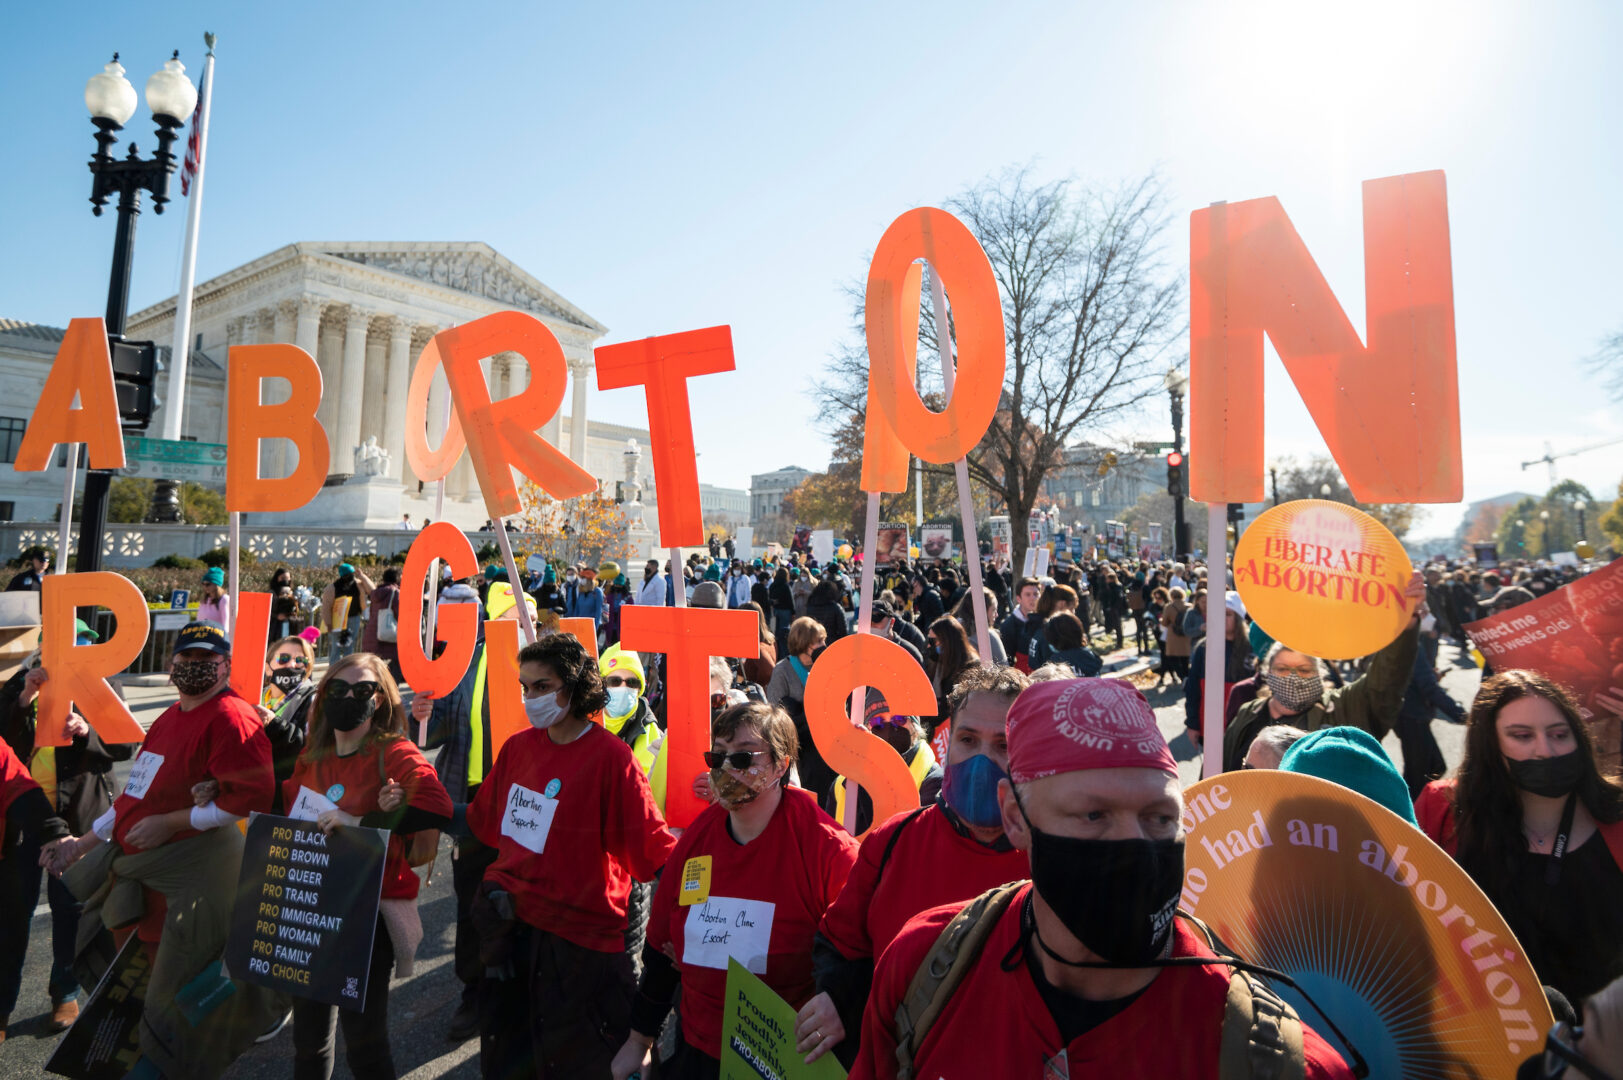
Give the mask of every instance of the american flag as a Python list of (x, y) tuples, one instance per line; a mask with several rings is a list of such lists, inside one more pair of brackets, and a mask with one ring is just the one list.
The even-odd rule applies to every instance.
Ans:
[(203, 104), (206, 99), (206, 90), (200, 87), (198, 102), (191, 119), (186, 155), (180, 174), (181, 189), (183, 196), (189, 196), (191, 183), (201, 166), (200, 138), (201, 120)]

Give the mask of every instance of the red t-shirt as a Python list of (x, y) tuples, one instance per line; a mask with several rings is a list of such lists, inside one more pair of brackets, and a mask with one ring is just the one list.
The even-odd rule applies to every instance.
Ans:
[[(676, 843), (651, 907), (647, 939), (651, 948), (673, 945), (682, 974), (681, 1016), (683, 1038), (713, 1058), (719, 1057), (728, 957), (737, 958), (797, 1010), (815, 994), (811, 954), (813, 936), (824, 913), (844, 885), (857, 856), (858, 843), (819, 807), (811, 793), (789, 786), (765, 830), (748, 844), (739, 845), (729, 833), (727, 810), (716, 804), (705, 809)], [(677, 903), (687, 859), (706, 854), (712, 859), (708, 901), (681, 908)]]
[[(149, 730), (134, 763), (124, 791), (114, 803), (116, 814), (114, 840), (122, 846), (130, 827), (144, 818), (193, 806), (192, 786), (212, 777), (221, 787), (215, 804), (237, 817), (271, 809), (275, 784), (271, 748), (255, 708), (228, 687), (192, 711), (182, 711), (177, 703), (166, 709)], [(170, 842), (196, 836), (196, 831), (186, 827), (174, 833)]]
[[(453, 810), (452, 803), (430, 764), (415, 745), (405, 738), (396, 738), (380, 745), (374, 744), (343, 758), (331, 753), (314, 759), (307, 752), (299, 756), (292, 775), (284, 784), (284, 806), (294, 808), (302, 786), (336, 804), (340, 810), (361, 817), (378, 810), (377, 792), (389, 778), (405, 788), (407, 806), (449, 818)], [(406, 860), (406, 835), (391, 835), (387, 851), (381, 897), (408, 899), (417, 897), (421, 882)]]
[(595, 724), (573, 741), (559, 746), (544, 729), (531, 729), (510, 737), (467, 811), (468, 825), (481, 842), (499, 849), (496, 860), (484, 876), (510, 892), (517, 915), (529, 925), (543, 929), (583, 947), (609, 953), (623, 951), (628, 897), (632, 879), (649, 882), (664, 864), (675, 842), (654, 800), (647, 780), (627, 744)]
[(0, 820), (3, 820), (13, 802), (32, 789), (37, 789), (41, 786), (33, 779), (28, 768), (17, 756), (9, 744), (0, 738)]
[[(1030, 890), (1029, 884), (1015, 896), (969, 971), (931, 1027), (915, 1060), (917, 1077), (935, 1079), (1044, 1076), (1044, 1062), (1065, 1050), (1070, 1080), (1129, 1077), (1205, 1078), (1218, 1076), (1221, 1031), (1231, 970), (1223, 965), (1163, 969), (1152, 983), (1126, 1008), (1062, 1048), (1058, 1029), (1023, 958), (1006, 971), (1000, 962), (1020, 938), (1021, 909)], [(911, 920), (879, 960), (864, 1019), (860, 1053), (849, 1076), (854, 1080), (897, 1076), (895, 1012), (914, 975), (947, 923), (963, 903), (933, 909)], [(1351, 1080), (1352, 1073), (1337, 1053), (1303, 1023), (1306, 1080)], [(1173, 956), (1212, 956), (1183, 920), (1175, 922)]]
[[(932, 907), (969, 900), (994, 887), (1030, 877), (1028, 855), (1021, 850), (997, 851), (960, 834), (934, 804), (907, 820), (915, 811), (900, 813), (873, 830), (863, 839), (857, 862), (838, 898), (824, 915), (819, 931), (846, 959), (878, 958), (910, 918)], [(879, 867), (887, 846), (899, 828), (901, 832), (882, 871)]]

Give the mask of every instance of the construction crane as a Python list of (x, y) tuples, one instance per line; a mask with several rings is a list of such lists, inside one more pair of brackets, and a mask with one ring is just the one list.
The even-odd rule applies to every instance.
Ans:
[(1550, 441), (1545, 442), (1545, 456), (1521, 463), (1521, 469), (1525, 471), (1528, 467), (1541, 463), (1547, 464), (1549, 472), (1549, 487), (1554, 488), (1558, 481), (1555, 460), (1572, 456), (1615, 445), (1623, 444), (1623, 437), (1569, 451), (1554, 454)]

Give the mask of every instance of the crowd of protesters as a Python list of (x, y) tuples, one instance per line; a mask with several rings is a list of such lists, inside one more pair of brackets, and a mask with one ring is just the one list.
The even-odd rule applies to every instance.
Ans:
[[(530, 561), (516, 584), (501, 567), (433, 583), (430, 608), (470, 604), (478, 630), (472, 662), (451, 693), (407, 696), (397, 656), (401, 583), (343, 563), (319, 603), (332, 646), (319, 674), (314, 633), (272, 635), (259, 702), (231, 690), (229, 618), (196, 620), (179, 633), (169, 671), (177, 697), (136, 745), (106, 745), (83, 716), (69, 718), (67, 747), (36, 746), (38, 693), (49, 677), (36, 654), (1, 691), (0, 1036), (14, 1006), (43, 866), (51, 914), (50, 1023), (62, 1031), (115, 949), (133, 934), (153, 962), (139, 1033), (146, 1076), (210, 1077), (291, 1020), (294, 1077), (330, 1077), (339, 1029), (354, 1076), (393, 1078), (388, 983), (413, 972), (420, 867), (448, 837), (456, 908), (453, 965), (463, 993), (443, 1025), (453, 1042), (478, 1037), (486, 1077), (719, 1077), (728, 958), (739, 959), (796, 1010), (795, 1050), (809, 1061), (831, 1054), (858, 1076), (1229, 1076), (1262, 1037), (1233, 1011), (1265, 1007), (1286, 1033), (1270, 1046), (1281, 1076), (1351, 1077), (1342, 1055), (1197, 921), (1177, 911), (1184, 870), (1179, 769), (1145, 693), (1182, 710), (1190, 752), (1219, 755), (1224, 769), (1283, 768), (1339, 781), (1387, 805), (1454, 855), (1509, 921), (1557, 1009), (1585, 1031), (1558, 1029), (1549, 1041), (1593, 1076), (1623, 1071), (1623, 793), (1565, 688), (1531, 671), (1492, 673), (1471, 702), (1455, 702), (1438, 681), (1439, 641), (1465, 646), (1463, 624), (1561, 586), (1568, 569), (1429, 567), (1405, 593), (1412, 619), (1392, 643), (1358, 664), (1329, 664), (1264, 634), (1222, 571), (1192, 560), (1098, 559), (1027, 577), (988, 557), (979, 600), (962, 565), (900, 561), (874, 570), (874, 595), (860, 595), (861, 561), (737, 557), (723, 548), (633, 567)], [(249, 813), (289, 813), (306, 792), (340, 793), (312, 819), (324, 831), (361, 825), (390, 832), (365, 1011), (340, 1010), (240, 983), (201, 1018), (179, 1001), (219, 972)], [(826, 761), (805, 715), (807, 683), (825, 648), (857, 630), (865, 603), (872, 631), (920, 666), (936, 697), (935, 715), (901, 714), (871, 688), (854, 713), (907, 764), (920, 804), (887, 820)], [(623, 608), (679, 603), (755, 614), (759, 656), (712, 660), (708, 772), (670, 776), (664, 656), (620, 647)], [(529, 728), (492, 753), (491, 683), (515, 669)], [(1224, 644), (1222, 745), (1204, 746), (1204, 654), (1214, 631)], [(489, 663), (485, 623), (523, 619), (539, 633), (513, 657)], [(1066, 735), (1076, 705), (1108, 712), (1127, 738), (1086, 743)], [(1467, 728), (1465, 760), (1450, 779), (1430, 727), (1438, 712)], [(666, 826), (667, 794), (676, 784), (709, 804), (685, 830)], [(508, 828), (504, 815), (515, 796), (548, 809), (538, 833)], [(595, 643), (556, 631), (564, 618), (591, 620)], [(220, 579), (205, 598), (211, 615), (231, 610)], [(1378, 741), (1395, 730), (1403, 748), (1401, 772)], [(130, 779), (115, 799), (112, 768), (134, 755)], [(678, 894), (702, 866), (699, 903)], [(707, 919), (744, 928), (716, 940)]]

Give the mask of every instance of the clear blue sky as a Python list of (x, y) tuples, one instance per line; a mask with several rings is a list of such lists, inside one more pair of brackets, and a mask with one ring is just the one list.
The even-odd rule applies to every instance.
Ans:
[[(610, 341), (730, 322), (739, 370), (693, 384), (701, 480), (745, 488), (751, 471), (827, 464), (827, 447), (812, 429), (806, 383), (849, 326), (842, 284), (865, 273), (864, 258), (892, 218), (1012, 164), (1107, 183), (1160, 168), (1173, 204), (1175, 260), (1186, 259), (1186, 212), (1215, 200), (1278, 195), (1353, 319), (1363, 328), (1360, 181), (1437, 167), (1448, 171), (1468, 499), (1545, 486), (1544, 469), (1518, 470), (1548, 439), (1559, 452), (1623, 433), (1623, 409), (1606, 402), (1578, 361), (1623, 320), (1623, 220), (1616, 110), (1623, 97), (1619, 9), (1604, 4), (1184, 4), (582, 5), (312, 4), (33, 5), (10, 12), (0, 81), (11, 166), (0, 177), (0, 315), (54, 324), (103, 311), (113, 221), (89, 214), (86, 160), (93, 146), (81, 87), (118, 48), (138, 89), (175, 46), (196, 75), (205, 28), (218, 32), (218, 75), (199, 269), (201, 280), (296, 240), (485, 240), (611, 328)], [(174, 293), (185, 204), (140, 219), (133, 308)], [(1277, 360), (1269, 362), (1268, 455), (1323, 449)], [(1623, 476), (1623, 446), (1562, 461), (1560, 471), (1609, 496)], [(593, 393), (592, 417), (645, 423), (640, 393)], [(151, 150), (151, 122), (143, 104), (125, 133)], [(1451, 530), (1458, 508), (1437, 508), (1420, 532)], [(1136, 435), (1162, 437), (1165, 409), (1145, 413)]]

